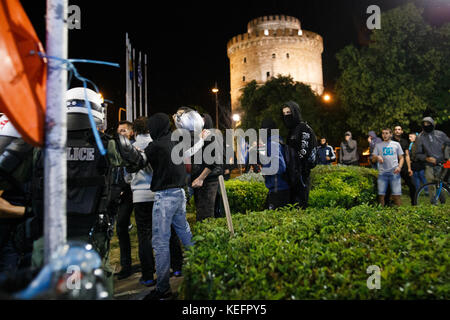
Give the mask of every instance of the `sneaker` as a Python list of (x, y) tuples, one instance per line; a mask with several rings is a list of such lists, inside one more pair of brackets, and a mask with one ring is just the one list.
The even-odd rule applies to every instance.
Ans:
[(165, 292), (163, 293), (159, 291), (156, 289), (152, 290), (149, 294), (144, 297), (143, 300), (171, 300), (175, 297), (174, 296), (170, 288)]
[(130, 266), (130, 268), (122, 268), (122, 270), (118, 273), (116, 275), (118, 280), (122, 280), (127, 278), (130, 277), (133, 273)]
[(173, 276), (177, 277), (181, 277), (182, 276), (182, 272), (180, 271), (174, 271), (173, 274)]
[(155, 285), (156, 284), (156, 280), (154, 279), (144, 280), (144, 279), (142, 276), (139, 280), (139, 283), (147, 287), (150, 287)]

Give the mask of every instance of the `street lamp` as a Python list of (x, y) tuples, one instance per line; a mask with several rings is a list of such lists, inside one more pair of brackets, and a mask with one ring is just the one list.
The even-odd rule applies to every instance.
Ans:
[(323, 96), (323, 100), (328, 103), (329, 102), (331, 101), (331, 96), (328, 94), (324, 94)]
[(238, 114), (233, 114), (232, 119), (234, 119), (232, 120), (236, 122), (240, 121), (240, 115)]
[(220, 128), (219, 127), (218, 110), (218, 95), (219, 89), (217, 87), (217, 82), (215, 82), (215, 86), (212, 90), (212, 91), (215, 95), (216, 109), (216, 129)]

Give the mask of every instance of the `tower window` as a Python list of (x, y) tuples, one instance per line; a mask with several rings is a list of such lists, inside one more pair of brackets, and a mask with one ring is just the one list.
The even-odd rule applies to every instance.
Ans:
[(247, 61), (247, 60), (245, 56), (243, 61), (244, 61), (245, 64)]
[(244, 83), (246, 79), (245, 76), (243, 76), (242, 80)]
[(267, 72), (266, 75), (268, 79), (270, 76), (270, 72)]
[(276, 58), (276, 54), (274, 52), (272, 55), (273, 60), (274, 59)]
[(287, 59), (291, 58), (290, 57), (289, 53), (287, 53), (286, 56)]

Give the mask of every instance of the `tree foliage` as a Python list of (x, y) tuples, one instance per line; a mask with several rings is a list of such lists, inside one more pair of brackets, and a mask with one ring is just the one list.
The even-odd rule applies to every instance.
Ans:
[(303, 119), (313, 128), (317, 136), (326, 136), (332, 144), (337, 145), (340, 141), (345, 130), (345, 116), (337, 103), (324, 103), (321, 98), (314, 93), (309, 86), (299, 82), (295, 82), (291, 76), (279, 76), (272, 78), (262, 85), (258, 85), (255, 81), (250, 82), (247, 86), (243, 88), (240, 100), (242, 116), (241, 119), (241, 127), (245, 130), (250, 128), (259, 129), (262, 121), (265, 117), (271, 117), (279, 127), (281, 136), (286, 136), (287, 132), (282, 120), (281, 106), (285, 102), (290, 100), (298, 102)]
[(439, 27), (433, 27), (425, 22), (422, 16), (423, 10), (410, 3), (383, 13), (381, 29), (372, 31), (369, 46), (358, 49), (352, 45), (345, 47), (336, 55), (342, 72), (336, 86), (336, 90), (343, 105), (344, 110), (348, 113), (348, 123), (353, 129), (365, 134), (370, 130), (379, 130), (383, 127), (399, 124), (407, 128), (415, 127), (423, 117), (429, 115), (433, 116), (438, 123), (442, 123), (450, 119), (450, 24)]

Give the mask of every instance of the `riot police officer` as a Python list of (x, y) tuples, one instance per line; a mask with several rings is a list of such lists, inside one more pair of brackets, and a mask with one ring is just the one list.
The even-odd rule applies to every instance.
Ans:
[(25, 142), (6, 116), (1, 116), (0, 119), (0, 273), (5, 272), (14, 273), (20, 268), (28, 267), (31, 263), (31, 255), (32, 243), (30, 227), (30, 220), (33, 216), (31, 211), (30, 184), (31, 179), (32, 157), (33, 147)]
[[(99, 130), (99, 134), (104, 147), (107, 151), (106, 156), (102, 156), (95, 140), (89, 120), (87, 104), (85, 100), (86, 94), (91, 106), (91, 111), (98, 128), (104, 129), (105, 117), (104, 109), (100, 95), (92, 90), (78, 87), (68, 90), (66, 95), (67, 111), (67, 239), (91, 243), (96, 251), (100, 254), (107, 279), (109, 295), (113, 295), (113, 273), (109, 261), (109, 243), (113, 233), (113, 218), (115, 214), (120, 193), (119, 168), (125, 166), (128, 172), (136, 172), (145, 166), (146, 162), (145, 156), (132, 147), (128, 139), (120, 135), (109, 136)], [(39, 216), (43, 217), (43, 156), (40, 152), (36, 157), (33, 186), (38, 189), (33, 191), (33, 202), (35, 209)], [(33, 256), (33, 265), (38, 266), (43, 264), (43, 239), (41, 238), (34, 243)]]

